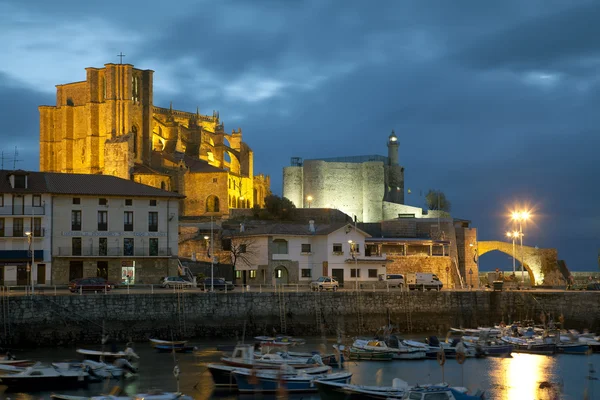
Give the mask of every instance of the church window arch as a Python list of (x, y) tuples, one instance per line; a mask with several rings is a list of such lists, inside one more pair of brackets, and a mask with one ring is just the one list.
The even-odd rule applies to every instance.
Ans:
[(133, 76), (132, 79), (132, 100), (135, 102), (139, 102), (140, 97), (139, 92), (139, 77), (137, 76)]
[(134, 157), (137, 157), (138, 155), (138, 129), (136, 125), (132, 125), (131, 130), (131, 131), (133, 135), (133, 145)]
[(206, 202), (206, 212), (219, 212), (219, 201), (218, 197), (214, 195), (211, 195), (207, 197)]
[(237, 202), (237, 208), (244, 208), (243, 205), (243, 201), (242, 199), (238, 199)]

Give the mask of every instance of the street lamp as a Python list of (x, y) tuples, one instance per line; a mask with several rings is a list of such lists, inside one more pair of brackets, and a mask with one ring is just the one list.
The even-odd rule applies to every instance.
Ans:
[(518, 236), (519, 238), (519, 232), (515, 231), (511, 232), (506, 232), (507, 237), (512, 239), (512, 244), (513, 250), (512, 254), (513, 262), (513, 275), (516, 279), (516, 270), (515, 251), (515, 242), (517, 238)]
[(208, 236), (204, 236), (205, 241), (210, 239), (210, 248), (209, 250), (211, 262), (211, 292), (215, 291), (214, 290), (214, 250), (213, 229), (213, 218), (211, 215), (211, 224), (210, 237)]
[(311, 208), (311, 204), (313, 200), (313, 198), (310, 194), (306, 199), (308, 204), (308, 208)]
[(512, 213), (512, 219), (517, 222), (519, 226), (518, 234), (519, 238), (520, 236), (521, 262), (522, 282), (524, 283), (524, 265), (523, 242), (523, 227), (522, 229), (523, 222), (529, 220), (531, 214), (527, 211), (516, 211)]
[(33, 274), (34, 262), (34, 241), (33, 243), (34, 234), (33, 230), (30, 232), (25, 232), (26, 235), (28, 239), (29, 249), (31, 253), (31, 264), (29, 274), (30, 272), (31, 293), (33, 296), (34, 292), (34, 278)]
[(352, 240), (348, 240), (349, 246), (350, 244), (350, 249), (351, 255), (355, 262), (355, 289), (358, 290), (358, 275), (357, 258), (354, 249), (355, 249), (355, 245), (353, 241)]

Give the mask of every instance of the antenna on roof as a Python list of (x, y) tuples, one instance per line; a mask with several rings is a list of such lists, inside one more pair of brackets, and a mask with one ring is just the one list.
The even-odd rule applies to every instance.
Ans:
[(16, 145), (14, 151), (14, 155), (13, 157), (7, 156), (5, 156), (3, 149), (0, 153), (0, 169), (4, 170), (4, 164), (5, 160), (10, 162), (11, 160), (13, 163), (13, 171), (14, 169), (15, 171), (17, 162), (22, 161), (24, 160), (18, 159), (18, 150)]
[(13, 170), (16, 170), (16, 165), (18, 161), (23, 161), (19, 159), (18, 158), (18, 151), (17, 146), (15, 146), (13, 162)]

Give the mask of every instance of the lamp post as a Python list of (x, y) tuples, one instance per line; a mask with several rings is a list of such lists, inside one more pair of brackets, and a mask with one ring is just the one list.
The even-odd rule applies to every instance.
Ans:
[(213, 229), (213, 218), (211, 215), (211, 223), (210, 238), (208, 236), (204, 236), (205, 241), (210, 239), (210, 249), (211, 250), (209, 250), (211, 262), (211, 292), (215, 291), (214, 290), (214, 250)]
[(471, 290), (473, 286), (472, 283), (472, 277), (473, 271), (471, 267), (469, 270), (470, 279), (470, 283), (469, 290)]
[(351, 255), (355, 262), (355, 289), (358, 290), (358, 275), (357, 258), (355, 254), (354, 248), (354, 243), (352, 240), (348, 240), (349, 246), (350, 244), (350, 249)]
[[(25, 232), (25, 235), (26, 233), (28, 239), (29, 249), (31, 253), (31, 260), (30, 273), (31, 293), (33, 296), (34, 292), (34, 278), (33, 274), (34, 262), (34, 243), (33, 239), (34, 237), (34, 233), (33, 228), (31, 232)], [(33, 224), (33, 220), (32, 218), (32, 222)]]
[(308, 195), (306, 199), (308, 204), (308, 208), (311, 208), (311, 204), (313, 200), (313, 197), (310, 195)]
[(522, 226), (524, 221), (527, 221), (530, 217), (530, 213), (527, 211), (517, 211), (512, 213), (512, 219), (517, 222), (519, 227), (518, 234), (520, 238), (520, 243), (521, 263), (522, 281), (524, 284), (524, 264), (523, 241), (523, 228)]
[(512, 239), (512, 250), (513, 271), (513, 275), (516, 279), (516, 268), (515, 249), (515, 242), (517, 237), (519, 237), (519, 232), (515, 231), (511, 232), (506, 232), (507, 237)]

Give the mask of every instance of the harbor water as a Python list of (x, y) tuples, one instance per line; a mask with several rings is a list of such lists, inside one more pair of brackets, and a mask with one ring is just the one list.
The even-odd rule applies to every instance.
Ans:
[[(523, 354), (515, 354), (510, 358), (498, 358), (468, 359), (461, 366), (454, 360), (448, 359), (442, 369), (436, 360), (425, 360), (377, 362), (372, 361), (346, 362), (344, 368), (352, 372), (352, 383), (358, 384), (391, 386), (393, 378), (401, 378), (411, 385), (446, 382), (452, 385), (468, 387), (472, 392), (478, 389), (485, 390), (487, 399), (508, 400), (569, 399), (583, 399), (586, 393), (589, 399), (600, 399), (600, 383), (588, 379), (590, 363), (596, 370), (600, 369), (600, 353), (587, 356), (573, 355), (560, 355), (550, 356)], [(136, 343), (135, 350), (140, 357), (138, 377), (122, 382), (114, 380), (103, 383), (91, 383), (87, 389), (60, 391), (65, 394), (87, 396), (109, 393), (114, 386), (119, 386), (128, 394), (141, 393), (150, 389), (161, 389), (167, 391), (179, 390), (199, 400), (210, 399), (235, 399), (256, 397), (251, 395), (240, 396), (234, 392), (213, 389), (211, 377), (205, 366), (211, 362), (218, 362), (223, 353), (216, 351), (216, 344), (228, 344), (223, 341), (198, 341), (188, 343), (198, 347), (196, 354), (175, 354), (154, 352), (149, 343)], [(77, 358), (76, 348), (46, 348), (19, 352), (17, 357), (46, 362), (54, 362)], [(1, 393), (0, 398), (25, 400), (49, 399), (51, 394), (47, 392), (32, 393)], [(308, 351), (323, 348), (323, 341), (319, 338), (308, 339), (307, 344), (293, 350)], [(318, 393), (317, 394), (290, 395), (290, 399), (319, 399)], [(173, 373), (176, 362), (179, 366), (180, 372), (177, 380)], [(332, 341), (327, 341), (328, 352), (332, 352)], [(101, 348), (91, 346), (85, 348)]]

